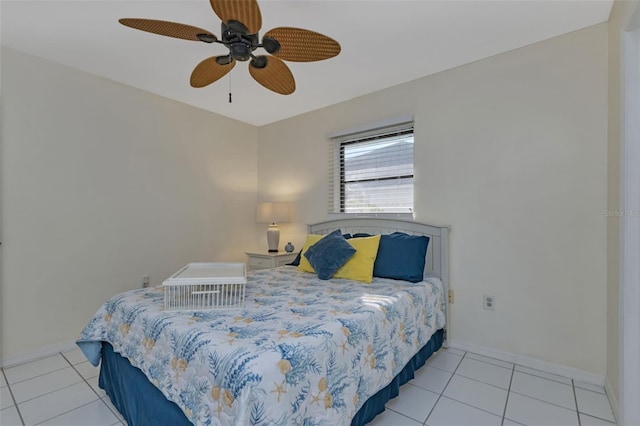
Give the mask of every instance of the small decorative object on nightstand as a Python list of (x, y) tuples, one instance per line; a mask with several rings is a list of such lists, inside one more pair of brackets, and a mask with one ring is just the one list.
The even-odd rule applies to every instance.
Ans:
[(284, 253), (262, 252), (247, 252), (247, 262), (249, 270), (269, 269), (285, 265), (292, 262), (296, 258), (297, 254), (295, 253)]
[(288, 253), (292, 253), (294, 251), (294, 247), (291, 242), (288, 242), (284, 247), (286, 252)]

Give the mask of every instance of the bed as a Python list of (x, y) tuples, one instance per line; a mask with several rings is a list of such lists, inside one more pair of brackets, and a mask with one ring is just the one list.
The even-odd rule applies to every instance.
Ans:
[(99, 383), (129, 425), (216, 425), (249, 424), (280, 425), (301, 424), (362, 425), (384, 410), (384, 403), (397, 395), (401, 385), (410, 380), (430, 355), (446, 343), (448, 276), (447, 246), (448, 228), (401, 220), (356, 218), (329, 221), (308, 226), (310, 235), (333, 235), (338, 228), (342, 234), (366, 240), (366, 235), (408, 235), (429, 237), (429, 242), (424, 260), (424, 279), (418, 282), (376, 277), (369, 283), (340, 278), (322, 280), (316, 275), (291, 266), (251, 272), (247, 278), (245, 307), (237, 310), (164, 312), (162, 288), (137, 289), (114, 296), (101, 307), (82, 332), (78, 344), (93, 365), (101, 365)]

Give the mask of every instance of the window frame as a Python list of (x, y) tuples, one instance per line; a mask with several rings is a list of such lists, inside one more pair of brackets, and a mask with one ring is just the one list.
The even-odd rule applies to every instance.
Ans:
[[(413, 195), (415, 191), (415, 130), (413, 120), (395, 123), (391, 125), (380, 126), (367, 129), (361, 128), (357, 131), (334, 135), (329, 140), (330, 145), (329, 166), (329, 197), (328, 213), (333, 216), (352, 217), (358, 216), (391, 217), (412, 218), (414, 214), (415, 199)], [(346, 173), (344, 161), (345, 157), (345, 146), (352, 144), (359, 144), (387, 138), (393, 135), (401, 136), (411, 134), (414, 138), (412, 154), (413, 169), (412, 173), (399, 174), (394, 176), (350, 181), (346, 181)], [(346, 192), (345, 188), (349, 183), (371, 181), (406, 179), (411, 178), (412, 202), (409, 211), (387, 212), (346, 212)]]

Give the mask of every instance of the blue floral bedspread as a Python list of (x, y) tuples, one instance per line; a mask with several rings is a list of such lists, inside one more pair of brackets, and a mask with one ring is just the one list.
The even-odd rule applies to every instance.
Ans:
[(222, 311), (163, 311), (163, 291), (161, 287), (135, 290), (119, 294), (106, 302), (82, 331), (78, 343), (93, 365), (99, 364), (100, 342), (105, 341), (144, 373), (152, 383), (183, 410), (188, 419), (197, 425), (348, 425), (362, 404), (390, 381), (444, 323), (444, 303), (442, 283), (436, 277), (417, 283), (375, 278), (372, 284), (339, 279), (322, 281), (314, 274), (299, 272), (293, 266), (252, 272), (247, 278), (245, 308)]

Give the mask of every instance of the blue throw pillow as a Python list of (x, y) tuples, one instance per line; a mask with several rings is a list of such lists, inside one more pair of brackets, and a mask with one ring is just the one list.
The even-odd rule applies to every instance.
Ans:
[(378, 252), (374, 266), (373, 275), (377, 277), (403, 280), (411, 282), (419, 282), (423, 280), (426, 254), (429, 242), (429, 237), (425, 236), (414, 236), (399, 232), (381, 236)]
[(346, 241), (339, 229), (324, 237), (308, 248), (304, 255), (307, 259), (317, 274), (320, 279), (326, 280), (330, 278), (355, 254), (356, 250)]
[[(287, 265), (294, 266), (299, 266), (300, 262), (300, 259), (302, 254), (302, 250), (300, 250), (296, 257), (292, 262), (287, 264)], [(343, 234), (344, 239), (348, 239), (352, 238), (351, 234)]]
[(288, 265), (293, 266), (299, 266), (302, 250), (297, 254), (297, 255), (295, 259), (290, 263), (286, 264)]

